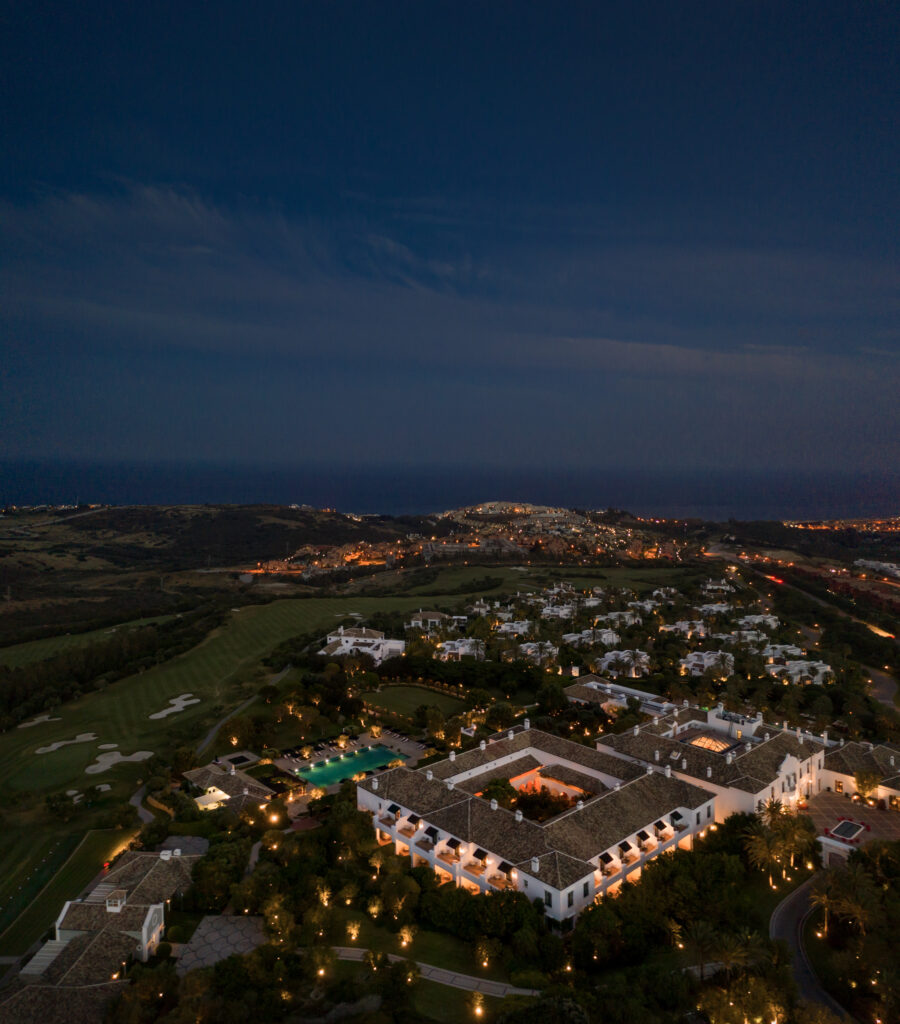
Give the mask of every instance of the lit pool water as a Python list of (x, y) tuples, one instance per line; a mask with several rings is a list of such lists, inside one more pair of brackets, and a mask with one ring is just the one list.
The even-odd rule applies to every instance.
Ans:
[(348, 779), (361, 772), (383, 768), (393, 760), (406, 760), (406, 756), (381, 745), (341, 755), (333, 755), (327, 764), (318, 763), (296, 770), (297, 775), (313, 786), (324, 789), (330, 786)]

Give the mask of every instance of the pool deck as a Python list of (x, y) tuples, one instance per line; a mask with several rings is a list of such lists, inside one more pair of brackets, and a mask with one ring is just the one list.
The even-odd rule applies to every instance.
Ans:
[(811, 798), (807, 813), (813, 820), (819, 833), (822, 834), (826, 828), (834, 829), (842, 816), (869, 825), (869, 831), (860, 835), (860, 842), (852, 844), (848, 847), (862, 845), (875, 839), (900, 840), (900, 812), (889, 810), (881, 810), (832, 792), (822, 792)]
[[(414, 741), (403, 741), (385, 733), (374, 739), (368, 731), (361, 734), (356, 742), (348, 744), (347, 751), (351, 752), (357, 749), (381, 745), (396, 753), (404, 754), (406, 767), (414, 767), (423, 752)], [(318, 752), (310, 760), (302, 761), (287, 757), (278, 758), (274, 763), (286, 772), (291, 774), (300, 773), (322, 761), (337, 756), (334, 752)], [(336, 783), (326, 787), (326, 792), (337, 792), (341, 783)]]

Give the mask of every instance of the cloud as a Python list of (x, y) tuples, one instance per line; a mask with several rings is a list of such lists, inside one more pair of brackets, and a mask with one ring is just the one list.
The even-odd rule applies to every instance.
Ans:
[[(422, 452), (419, 423), (453, 441), (461, 456), (497, 461), (535, 458), (590, 463), (600, 449), (618, 460), (725, 462), (732, 456), (799, 463), (811, 457), (878, 461), (898, 451), (900, 372), (894, 268), (861, 258), (769, 248), (627, 240), (588, 234), (570, 212), (560, 211), (558, 226), (529, 233), (480, 233), (439, 203), (419, 203), (422, 215), (445, 214), (445, 223), (406, 228), (396, 209), (353, 213), (325, 224), (260, 204), (219, 205), (186, 189), (137, 185), (110, 196), (52, 192), (28, 204), (4, 204), (3, 306), (11, 393), (20, 388), (36, 409), (47, 394), (74, 420), (84, 413), (73, 389), (96, 395), (97, 422), (115, 423), (110, 387), (155, 406), (146, 412), (162, 447), (173, 412), (194, 395), (197, 408), (181, 425), (186, 449), (207, 454), (225, 444), (269, 452), (264, 433), (285, 430), (272, 404), (284, 402), (305, 425), (315, 421), (318, 453), (371, 443), (383, 453), (412, 459)], [(53, 441), (52, 411), (47, 426), (18, 447), (32, 451)], [(342, 421), (318, 431), (339, 407)], [(111, 444), (103, 430), (92, 443)], [(143, 445), (138, 429), (127, 444)]]

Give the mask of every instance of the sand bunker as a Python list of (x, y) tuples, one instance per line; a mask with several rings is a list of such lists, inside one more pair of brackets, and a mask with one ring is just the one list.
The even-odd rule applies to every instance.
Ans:
[(97, 791), (102, 792), (108, 792), (111, 788), (110, 784), (102, 783), (96, 786)]
[(49, 753), (66, 746), (79, 743), (92, 741), (97, 739), (96, 733), (83, 733), (77, 735), (74, 739), (63, 741), (59, 741), (44, 747), (36, 748), (35, 754), (44, 754)]
[(164, 718), (171, 714), (178, 713), (186, 707), (200, 702), (200, 698), (195, 698), (190, 692), (168, 700), (171, 706), (153, 714), (149, 715), (149, 718), (155, 720)]
[(60, 717), (52, 717), (47, 713), (39, 716), (30, 721), (20, 723), (17, 728), (22, 729), (28, 728), (46, 722), (60, 721)]
[(119, 744), (117, 743), (105, 743), (98, 745), (98, 749), (103, 750), (112, 750), (118, 748)]
[(153, 756), (153, 752), (147, 751), (138, 751), (131, 755), (126, 756), (117, 751), (98, 754), (95, 763), (88, 766), (85, 770), (85, 774), (97, 774), (105, 771), (114, 765), (121, 762), (140, 762), (148, 759)]

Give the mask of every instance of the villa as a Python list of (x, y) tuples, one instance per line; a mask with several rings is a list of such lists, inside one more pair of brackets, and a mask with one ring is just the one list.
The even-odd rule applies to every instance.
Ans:
[(707, 712), (696, 707), (686, 706), (620, 735), (603, 735), (598, 741), (598, 749), (636, 765), (657, 770), (665, 766), (671, 768), (674, 776), (702, 787), (715, 794), (718, 821), (734, 813), (755, 813), (771, 797), (791, 807), (824, 789), (823, 769), (827, 740), (799, 730), (794, 731), (764, 722), (761, 712), (753, 718), (726, 711), (721, 703)]
[(230, 762), (211, 764), (184, 772), (183, 777), (203, 792), (195, 798), (195, 802), (200, 810), (211, 811), (227, 805), (231, 809), (239, 812), (247, 808), (265, 803), (275, 795), (274, 791), (252, 776), (238, 769)]
[(614, 683), (592, 673), (579, 678), (578, 682), (567, 686), (564, 690), (567, 699), (572, 703), (599, 707), (607, 713), (611, 713), (626, 708), (629, 700), (637, 700), (640, 704), (641, 712), (657, 719), (676, 710), (676, 706), (659, 695)]
[(743, 630), (759, 629), (760, 627), (773, 630), (778, 628), (779, 624), (779, 620), (775, 615), (761, 614), (753, 614), (742, 617), (737, 623), (738, 627)]
[[(671, 768), (640, 768), (614, 756), (534, 729), (526, 718), (524, 725), (462, 754), (451, 753), (447, 759), (423, 769), (396, 768), (358, 783), (358, 808), (370, 814), (379, 845), (391, 845), (400, 856), (409, 856), (414, 866), (429, 866), (441, 882), (479, 893), (513, 890), (542, 901), (547, 916), (557, 922), (572, 918), (600, 896), (617, 891), (624, 881), (637, 881), (644, 866), (660, 854), (679, 848), (688, 850), (714, 819), (714, 794), (674, 777)], [(519, 809), (508, 810), (481, 796), (491, 781), (506, 778), (519, 793), (545, 790), (568, 801), (570, 807), (542, 822), (527, 819)]]
[(875, 745), (871, 743), (853, 741), (845, 743), (828, 751), (825, 757), (824, 768), (821, 773), (824, 784), (834, 792), (850, 797), (858, 794), (857, 777), (868, 776), (874, 787), (865, 796), (886, 808), (900, 812), (900, 745), (888, 743)]
[(438, 644), (435, 655), (440, 661), (460, 660), (464, 657), (471, 657), (477, 660), (484, 660), (485, 654), (485, 645), (483, 641), (472, 638), (465, 638), (456, 640), (448, 640)]
[(452, 622), (450, 616), (444, 613), (436, 611), (426, 611), (420, 610), (412, 615), (409, 623), (405, 624), (405, 629), (410, 630), (419, 630), (424, 631), (429, 634), (446, 626)]
[(613, 676), (623, 675), (632, 678), (637, 678), (648, 673), (650, 660), (648, 653), (637, 650), (613, 650), (605, 653), (596, 662), (596, 670), (601, 673), (606, 673)]
[(722, 678), (726, 678), (734, 673), (734, 657), (729, 653), (721, 651), (695, 651), (688, 654), (685, 658), (680, 660), (680, 675), (701, 676), (707, 671), (715, 672)]
[(697, 638), (704, 638), (707, 634), (707, 628), (706, 623), (701, 620), (680, 620), (674, 623), (660, 625), (659, 632), (665, 632), (674, 633), (682, 636), (688, 639)]
[(766, 664), (765, 668), (768, 673), (779, 678), (783, 678), (786, 683), (804, 684), (809, 683), (820, 685), (833, 678), (833, 671), (830, 665), (823, 662), (804, 660), (795, 660), (781, 663)]
[(333, 657), (360, 654), (368, 655), (376, 665), (389, 658), (403, 654), (406, 649), (406, 641), (386, 638), (383, 632), (361, 627), (347, 627), (341, 626), (338, 630), (328, 634), (326, 638), (326, 646), (317, 652), (320, 656)]
[(589, 647), (599, 643), (605, 646), (611, 646), (620, 642), (620, 635), (611, 629), (586, 629), (579, 633), (571, 633), (563, 634), (562, 639), (563, 643), (573, 647)]

